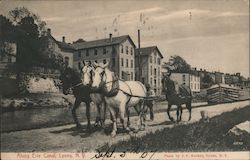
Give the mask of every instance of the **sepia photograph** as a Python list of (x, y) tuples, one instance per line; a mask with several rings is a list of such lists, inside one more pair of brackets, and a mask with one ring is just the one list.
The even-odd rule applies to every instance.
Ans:
[(250, 160), (250, 83), (249, 22), (249, 0), (50, 0), (0, 0), (0, 106), (1, 160), (82, 160), (86, 159), (101, 160), (114, 160), (118, 159), (129, 160), (141, 159), (150, 160)]

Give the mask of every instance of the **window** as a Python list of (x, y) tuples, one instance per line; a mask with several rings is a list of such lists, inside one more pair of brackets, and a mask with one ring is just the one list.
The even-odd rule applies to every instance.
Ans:
[(133, 47), (131, 47), (131, 55), (133, 55)]
[(106, 54), (107, 52), (106, 48), (103, 48), (103, 54)]
[(156, 68), (154, 68), (154, 76), (156, 76), (157, 72)]
[(152, 56), (150, 56), (150, 63), (152, 63)]
[(156, 65), (156, 55), (154, 58), (154, 62)]
[(152, 76), (150, 79), (150, 83), (152, 86)]
[(106, 64), (106, 59), (104, 59), (103, 62), (103, 64)]
[(90, 56), (89, 55), (89, 50), (86, 50), (86, 57)]
[(154, 84), (156, 87), (157, 82), (155, 78), (154, 80)]
[(126, 61), (126, 67), (129, 67), (128, 63), (129, 64), (128, 59), (127, 58)]
[(121, 45), (121, 53), (123, 53), (123, 45)]
[(193, 89), (193, 84), (191, 82), (191, 89)]
[(94, 55), (97, 56), (98, 52), (98, 50), (96, 48), (94, 51)]
[(129, 50), (127, 45), (126, 48), (126, 54), (128, 54)]
[(124, 62), (122, 57), (121, 60), (121, 66), (124, 66)]
[(160, 67), (158, 67), (158, 75), (160, 78)]
[(133, 60), (131, 60), (131, 68), (133, 68)]
[(185, 76), (185, 75), (182, 75), (183, 83), (185, 83), (185, 79), (186, 81)]
[(162, 64), (161, 63), (161, 59), (159, 57), (158, 59), (158, 65)]
[(135, 79), (133, 77), (133, 72), (131, 72), (131, 80)]
[(151, 65), (150, 68), (150, 75), (154, 74), (153, 73), (153, 71), (151, 70), (153, 70)]
[(81, 51), (78, 51), (78, 57), (81, 58)]

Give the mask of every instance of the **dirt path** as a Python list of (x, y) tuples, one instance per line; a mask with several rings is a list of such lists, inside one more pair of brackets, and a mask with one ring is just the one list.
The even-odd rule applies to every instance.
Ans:
[[(74, 125), (68, 125), (57, 127), (38, 129), (31, 130), (25, 131), (21, 131), (6, 133), (1, 134), (1, 152), (26, 152), (37, 151), (35, 152), (44, 151), (54, 152), (57, 151), (66, 151), (70, 152), (81, 151), (93, 151), (102, 146), (106, 144), (112, 144), (129, 139), (133, 136), (143, 136), (150, 132), (154, 132), (162, 129), (168, 127), (170, 128), (178, 124), (172, 123), (166, 119), (167, 114), (165, 113), (157, 113), (155, 116), (155, 121), (149, 122), (148, 120), (146, 130), (131, 134), (123, 133), (119, 132), (115, 138), (111, 138), (108, 134), (107, 136), (103, 131), (97, 131), (91, 134), (84, 133), (86, 131), (80, 132), (74, 129)], [(201, 120), (200, 111), (206, 111), (210, 117), (214, 116), (219, 115), (224, 112), (230, 111), (236, 108), (241, 108), (249, 105), (250, 101), (246, 101), (232, 103), (222, 104), (199, 108), (193, 109), (192, 116), (192, 121), (187, 122), (188, 115), (187, 110), (184, 110), (183, 115), (183, 123), (190, 123), (195, 122)], [(131, 120), (132, 124), (131, 125), (132, 127), (137, 128), (138, 121), (138, 117), (132, 117)], [(174, 111), (171, 113), (173, 117), (176, 117)], [(107, 123), (111, 123), (108, 120)]]

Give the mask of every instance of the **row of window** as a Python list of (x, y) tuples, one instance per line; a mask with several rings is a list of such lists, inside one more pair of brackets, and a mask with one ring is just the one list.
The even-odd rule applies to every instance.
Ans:
[[(134, 66), (134, 61), (132, 59), (130, 62), (130, 67), (133, 68)], [(130, 60), (126, 59), (126, 66), (125, 67), (129, 68), (129, 61)], [(125, 59), (121, 58), (121, 66), (124, 67), (124, 60)]]
[[(155, 55), (154, 59), (154, 63), (160, 65), (161, 63), (161, 59), (156, 57)], [(154, 57), (150, 56), (150, 63), (153, 63), (153, 58)]]
[(198, 89), (199, 90), (200, 89), (200, 85), (195, 83), (196, 84), (191, 83), (190, 85), (191, 89), (195, 89), (194, 90)]
[[(157, 79), (154, 79), (154, 85), (153, 82), (153, 78), (151, 76), (150, 81), (150, 85), (153, 86), (153, 85), (156, 86), (157, 84)], [(159, 78), (158, 80), (158, 86), (162, 85), (161, 84), (161, 80)]]
[[(125, 50), (126, 54), (129, 54), (129, 47), (127, 46), (126, 45)], [(130, 49), (130, 54), (133, 55), (134, 49), (132, 46)], [(124, 47), (125, 46), (121, 45), (121, 53), (124, 53)]]
[[(101, 54), (105, 55), (106, 54), (108, 53), (107, 49), (105, 48), (103, 48)], [(98, 49), (94, 49), (94, 55), (97, 56), (98, 54)], [(89, 51), (87, 48), (86, 53), (86, 57), (89, 57)], [(116, 53), (115, 52), (115, 48), (113, 45), (112, 50), (112, 54)], [(81, 51), (78, 51), (78, 57), (81, 58), (82, 54), (81, 55)]]
[[(102, 49), (102, 53), (103, 55), (107, 54), (107, 49), (105, 48)], [(127, 46), (126, 45), (125, 50), (126, 54), (129, 54), (129, 47)], [(134, 49), (132, 46), (130, 49), (130, 54), (133, 55), (134, 53)], [(94, 49), (94, 55), (97, 56), (98, 54), (98, 49)], [(121, 47), (121, 53), (124, 53), (124, 48), (122, 44)], [(115, 52), (115, 48), (113, 45), (112, 49), (112, 53), (113, 55), (116, 51)], [(90, 56), (89, 55), (89, 51), (87, 48), (86, 53), (86, 57)], [(81, 55), (81, 51), (78, 51), (78, 57), (81, 58), (82, 54)]]
[(191, 78), (191, 81), (199, 81), (199, 77), (195, 76), (191, 76), (190, 80)]
[[(153, 73), (153, 68), (154, 67), (150, 66), (150, 74), (152, 77)], [(154, 70), (154, 76), (157, 76), (157, 69), (155, 67)], [(160, 67), (158, 67), (158, 76), (160, 76), (161, 72), (160, 74)]]

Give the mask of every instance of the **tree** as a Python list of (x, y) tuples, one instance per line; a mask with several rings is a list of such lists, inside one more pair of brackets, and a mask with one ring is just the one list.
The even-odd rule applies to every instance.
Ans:
[(214, 84), (214, 80), (212, 78), (209, 74), (205, 74), (203, 78), (201, 80), (201, 88), (208, 88)]
[(171, 56), (169, 60), (169, 61), (164, 64), (164, 67), (168, 69), (169, 69), (170, 67), (171, 71), (179, 73), (190, 73), (191, 71), (191, 66), (181, 57), (177, 55), (173, 55), (175, 56)]
[(9, 17), (8, 17), (13, 24), (14, 25), (16, 26), (20, 24), (21, 22), (22, 24), (23, 19), (27, 18), (28, 16), (31, 20), (32, 19), (35, 21), (32, 23), (36, 24), (37, 28), (38, 28), (39, 36), (43, 36), (45, 34), (46, 30), (46, 22), (41, 20), (41, 19), (38, 15), (33, 13), (26, 8), (24, 7), (16, 7), (16, 8), (10, 11), (9, 12)]

